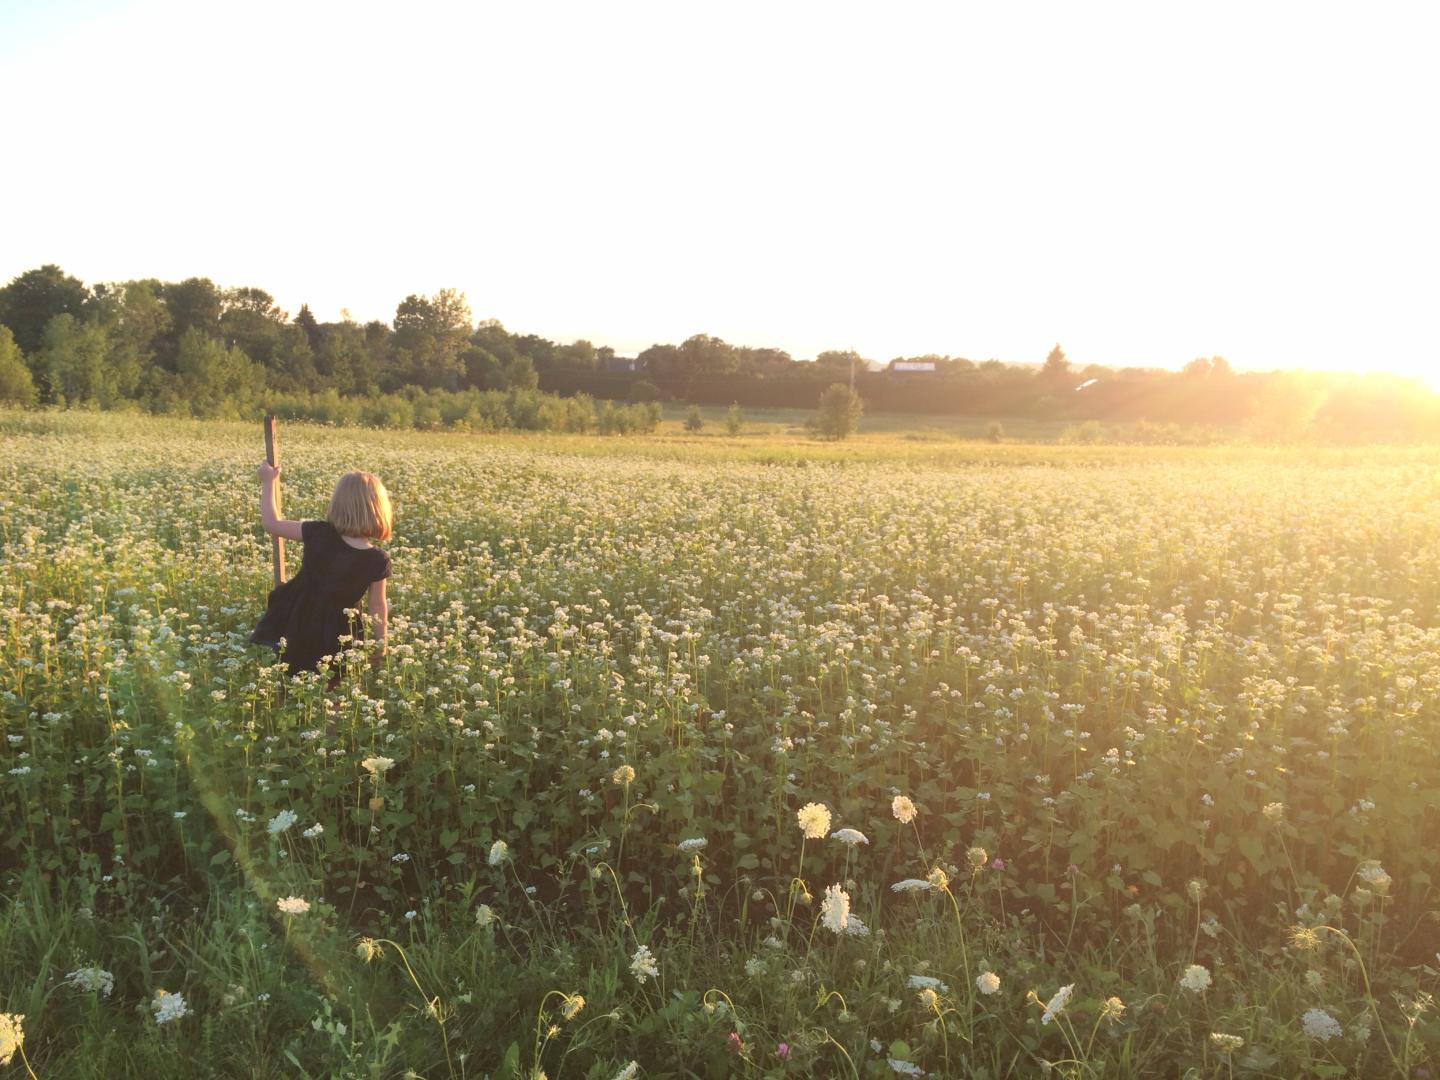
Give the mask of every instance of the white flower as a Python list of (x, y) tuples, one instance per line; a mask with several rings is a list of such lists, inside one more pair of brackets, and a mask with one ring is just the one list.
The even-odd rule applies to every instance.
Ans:
[(489, 865), (493, 867), (502, 864), (509, 856), (508, 845), (502, 840), (496, 840), (492, 845), (487, 860)]
[(401, 864), (410, 861), (411, 856), (403, 851), (392, 856), (392, 863)]
[(929, 989), (948, 994), (951, 989), (939, 979), (929, 976), (913, 974), (908, 977), (908, 987), (917, 990)]
[(929, 891), (935, 887), (928, 880), (911, 878), (894, 883), (891, 887), (892, 891), (896, 892)]
[(0, 1013), (0, 1066), (9, 1065), (16, 1051), (20, 1049), (24, 1040), (22, 1023), (24, 1019), (24, 1014)]
[(487, 904), (481, 904), (476, 912), (475, 920), (478, 926), (482, 928), (490, 926), (497, 918), (493, 909)]
[(1326, 1042), (1343, 1034), (1343, 1030), (1340, 1024), (1324, 1010), (1313, 1008), (1304, 1013), (1302, 1017), (1302, 1024), (1305, 1034), (1312, 1038), (1322, 1042)]
[(634, 954), (630, 968), (637, 981), (643, 984), (647, 978), (654, 978), (658, 981), (658, 967), (647, 945), (641, 944)]
[(845, 933), (849, 920), (850, 897), (837, 883), (826, 888), (821, 908), (821, 918), (824, 926), (837, 934)]
[(1227, 1053), (1236, 1051), (1242, 1048), (1244, 1044), (1244, 1039), (1237, 1035), (1215, 1032), (1210, 1035), (1210, 1042), (1216, 1049)]
[(301, 835), (305, 838), (310, 839), (314, 839), (323, 834), (324, 830), (322, 825), (318, 822), (303, 831)]
[(1068, 984), (1060, 988), (1047, 1004), (1041, 1019), (1042, 1025), (1047, 1025), (1059, 1015), (1065, 1008), (1072, 994), (1074, 984)]
[(98, 992), (107, 998), (114, 990), (114, 976), (97, 965), (78, 969), (69, 973), (65, 980), (66, 984), (81, 992)]
[(637, 1061), (632, 1060), (619, 1071), (612, 1080), (633, 1080), (638, 1074), (639, 1066)]
[(412, 921), (418, 917), (418, 911), (412, 909), (405, 912), (403, 917), (408, 921)]
[(910, 1062), (895, 1058), (888, 1058), (887, 1062), (890, 1067), (896, 1074), (912, 1076), (925, 1076), (924, 1070), (918, 1066)]
[(831, 813), (825, 805), (811, 802), (797, 811), (797, 821), (806, 839), (823, 839), (828, 831), (831, 823)]
[(151, 1003), (151, 1006), (157, 1025), (162, 1025), (168, 1022), (182, 1018), (188, 1013), (188, 1008), (182, 994), (177, 993), (171, 994), (161, 989), (156, 991)]
[(1383, 894), (1392, 883), (1392, 879), (1377, 860), (1369, 860), (1362, 864), (1357, 872), (1359, 877), (1377, 891)]
[(360, 762), (361, 766), (377, 780), (396, 763), (393, 759), (381, 756), (375, 756), (364, 759)]
[(1203, 965), (1193, 964), (1188, 966), (1178, 982), (1181, 987), (1195, 993), (1200, 993), (1209, 987), (1212, 983), (1212, 978), (1208, 970)]
[(831, 834), (831, 838), (853, 847), (860, 844), (868, 844), (870, 840), (861, 832), (851, 828), (843, 828)]
[(896, 795), (892, 801), (892, 815), (902, 824), (907, 824), (913, 821), (917, 813), (916, 808), (911, 799), (903, 795)]
[(677, 845), (678, 849), (684, 853), (690, 853), (698, 851), (704, 848), (707, 843), (707, 839), (703, 837), (696, 837), (683, 840)]
[(868, 937), (870, 934), (870, 930), (862, 921), (859, 917), (852, 913), (849, 916), (845, 931), (847, 936), (860, 937)]
[(1000, 980), (998, 976), (992, 972), (986, 971), (977, 977), (975, 981), (978, 990), (985, 995), (991, 995), (997, 992), (1000, 987)]
[(308, 901), (299, 897), (291, 896), (276, 900), (278, 910), (287, 915), (301, 915), (306, 913), (311, 909)]
[(278, 835), (286, 831), (295, 824), (298, 819), (297, 815), (289, 809), (281, 811), (268, 822), (267, 830), (270, 835)]

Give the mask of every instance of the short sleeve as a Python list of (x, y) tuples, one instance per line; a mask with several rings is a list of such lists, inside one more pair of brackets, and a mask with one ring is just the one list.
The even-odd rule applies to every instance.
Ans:
[(388, 578), (391, 574), (392, 565), (390, 556), (385, 552), (378, 549), (374, 549), (379, 557), (375, 565), (372, 582), (384, 580)]
[(308, 546), (321, 539), (329, 522), (309, 520), (301, 521), (301, 535), (302, 543)]

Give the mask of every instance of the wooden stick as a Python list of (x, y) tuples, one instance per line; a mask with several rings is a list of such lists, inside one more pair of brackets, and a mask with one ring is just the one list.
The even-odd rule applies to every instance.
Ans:
[[(264, 431), (266, 460), (272, 467), (279, 468), (278, 438), (276, 431), (276, 417), (272, 414), (266, 416), (264, 422)], [(277, 587), (286, 581), (286, 571), (284, 545), (284, 539), (279, 536), (272, 536), (272, 550), (274, 569), (274, 578)], [(281, 515), (280, 496), (280, 483), (278, 476), (275, 481), (275, 509), (277, 518)]]

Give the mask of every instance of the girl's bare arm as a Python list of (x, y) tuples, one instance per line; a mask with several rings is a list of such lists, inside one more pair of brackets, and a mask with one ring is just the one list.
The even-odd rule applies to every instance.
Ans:
[(295, 541), (302, 541), (301, 522), (281, 519), (279, 513), (278, 477), (280, 469), (263, 462), (256, 468), (261, 484), (261, 514), (262, 526), (268, 534)]
[(371, 621), (371, 626), (375, 641), (375, 648), (371, 658), (373, 662), (377, 662), (386, 654), (388, 629), (388, 601), (386, 595), (386, 580), (382, 579), (372, 583), (369, 588), (368, 597), (368, 609)]

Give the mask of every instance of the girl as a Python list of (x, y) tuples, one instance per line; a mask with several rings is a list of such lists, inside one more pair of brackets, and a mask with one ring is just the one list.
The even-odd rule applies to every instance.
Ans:
[(389, 540), (392, 530), (392, 513), (387, 491), (378, 478), (360, 470), (343, 475), (336, 485), (324, 521), (296, 521), (280, 519), (276, 482), (280, 469), (262, 462), (257, 469), (261, 484), (261, 521), (266, 533), (303, 543), (302, 565), (293, 578), (270, 591), (266, 609), (249, 640), (279, 650), (284, 639), (283, 660), (291, 673), (315, 670), (321, 658), (339, 655), (341, 636), (361, 632), (344, 610), (356, 607), (366, 593), (376, 644), (370, 660), (376, 666), (385, 655), (388, 624), (386, 581), (392, 569), (389, 555), (372, 545), (371, 540)]

